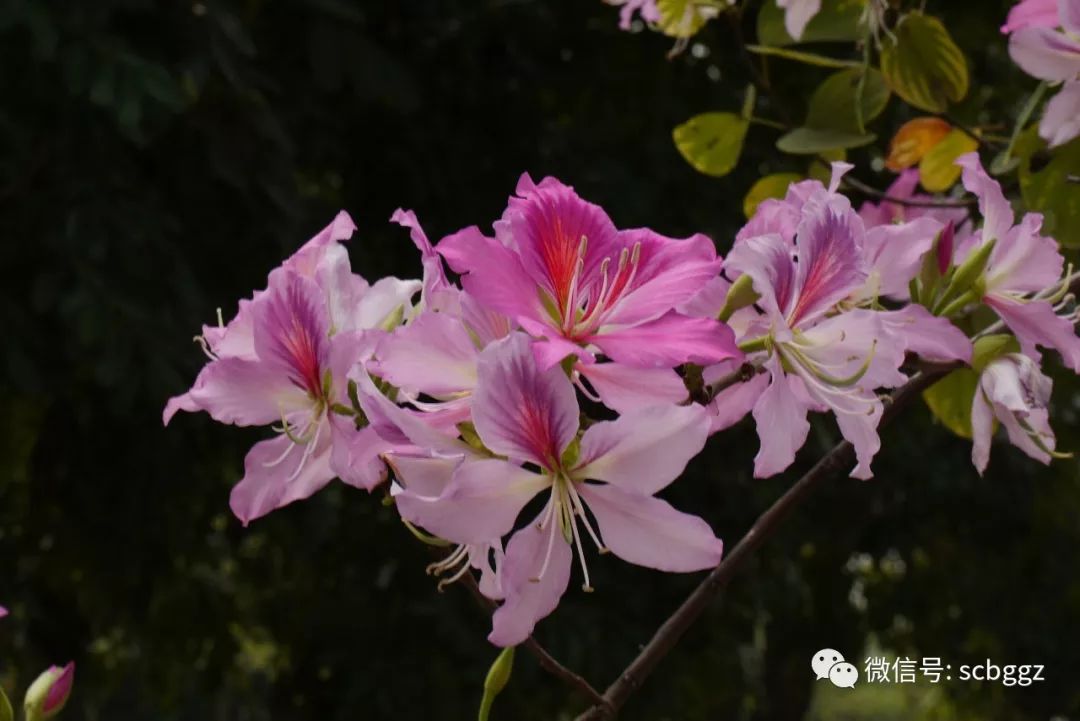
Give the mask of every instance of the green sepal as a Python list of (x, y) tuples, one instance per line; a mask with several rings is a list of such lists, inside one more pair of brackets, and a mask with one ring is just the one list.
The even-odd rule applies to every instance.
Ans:
[(483, 694), (478, 715), (478, 721), (488, 721), (495, 697), (503, 690), (510, 680), (513, 666), (515, 647), (511, 646), (503, 649), (492, 664), (484, 681)]

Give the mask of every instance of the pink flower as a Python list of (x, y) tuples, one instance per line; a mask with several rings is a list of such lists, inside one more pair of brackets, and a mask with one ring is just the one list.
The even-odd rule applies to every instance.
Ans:
[(232, 492), (230, 506), (245, 524), (275, 509), (311, 495), (337, 476), (350, 485), (371, 489), (385, 478), (385, 468), (378, 455), (389, 446), (369, 427), (358, 428), (348, 394), (350, 370), (370, 355), (388, 320), (398, 317), (420, 283), (387, 278), (372, 286), (349, 270), (347, 253), (340, 243), (355, 227), (344, 213), (270, 275), (268, 288), (241, 304), (238, 314), (227, 326), (204, 329), (203, 344), (210, 359), (188, 392), (170, 400), (163, 415), (166, 425), (177, 410), (205, 411), (220, 422), (244, 426), (278, 424), (278, 437), (257, 443), (245, 458), (245, 475)]
[(778, 7), (785, 9), (785, 27), (789, 35), (796, 40), (800, 40), (808, 23), (821, 10), (821, 0), (776, 0)]
[(10, 614), (9, 613), (6, 607), (0, 606), (0, 618), (3, 618)]
[[(945, 318), (934, 317), (922, 306), (911, 304), (897, 310), (886, 310), (880, 302), (887, 298), (906, 299), (909, 281), (916, 275), (942, 227), (939, 220), (923, 216), (910, 222), (879, 225), (866, 229), (846, 198), (836, 193), (841, 177), (851, 166), (836, 162), (828, 189), (816, 179), (793, 184), (784, 199), (764, 202), (738, 235), (725, 269), (733, 275), (715, 280), (685, 308), (694, 314), (715, 315), (726, 305), (732, 282), (741, 283), (740, 273), (749, 278), (759, 297), (753, 307), (744, 305), (728, 319), (748, 356), (747, 362), (763, 371), (721, 390), (710, 402), (712, 432), (725, 429), (753, 410), (762, 447), (755, 461), (755, 476), (769, 476), (786, 469), (805, 440), (808, 429), (807, 411), (834, 411), (843, 435), (855, 445), (859, 462), (852, 475), (862, 478), (870, 477), (869, 463), (880, 445), (875, 431), (881, 410), (876, 389), (897, 385), (906, 379), (898, 369), (908, 351), (933, 360), (970, 360), (972, 351), (969, 339)], [(739, 364), (727, 362), (705, 369), (704, 382), (710, 385), (733, 374)]]
[(1065, 82), (1061, 90), (1048, 102), (1039, 126), (1039, 135), (1046, 140), (1051, 149), (1064, 144), (1080, 135), (1080, 80), (1071, 80)]
[(25, 703), (27, 721), (47, 721), (57, 716), (67, 703), (73, 687), (75, 668), (74, 662), (70, 662), (63, 667), (52, 666), (44, 672), (34, 681), (26, 692)]
[(1067, 366), (1080, 374), (1080, 341), (1075, 332), (1076, 316), (1070, 313), (1060, 314), (1050, 298), (1060, 286), (1064, 261), (1054, 240), (1040, 235), (1042, 216), (1036, 213), (1028, 213), (1014, 226), (1014, 214), (999, 185), (983, 170), (977, 154), (971, 153), (958, 158), (957, 163), (963, 167), (962, 182), (967, 189), (978, 197), (983, 223), (970, 254), (993, 243), (984, 271), (976, 283), (976, 293), (981, 301), (994, 310), (1015, 334), (1026, 354), (1037, 357), (1036, 345), (1058, 350)]
[[(495, 224), (496, 238), (486, 238), (475, 227), (442, 240), (437, 248), (454, 270), (463, 274), (462, 285), (479, 304), (510, 318), (536, 338), (533, 350), (542, 368), (550, 367), (570, 355), (577, 356), (576, 371), (590, 380), (604, 401), (618, 410), (632, 405), (635, 389), (659, 387), (662, 400), (676, 403), (686, 396), (671, 368), (686, 362), (705, 364), (740, 356), (729, 328), (713, 319), (688, 317), (674, 309), (694, 295), (719, 271), (721, 263), (710, 240), (701, 234), (686, 240), (672, 240), (647, 229), (618, 231), (600, 207), (581, 200), (572, 189), (549, 177), (537, 185), (525, 174), (501, 221)], [(603, 353), (618, 366), (596, 363), (596, 353)]]
[(991, 439), (996, 418), (1004, 427), (1011, 443), (1031, 457), (1045, 464), (1053, 457), (1064, 456), (1055, 451), (1056, 440), (1049, 423), (1048, 404), (1052, 389), (1052, 380), (1042, 373), (1037, 363), (1023, 354), (1010, 353), (991, 361), (981, 373), (972, 406), (971, 417), (973, 436), (972, 460), (979, 473), (983, 473), (989, 460)]
[[(576, 547), (587, 589), (590, 582), (581, 538), (587, 534), (598, 547), (639, 565), (677, 573), (711, 567), (720, 560), (722, 545), (702, 519), (679, 512), (653, 495), (672, 482), (704, 444), (708, 428), (704, 410), (697, 406), (659, 406), (628, 412), (615, 421), (595, 423), (579, 436), (579, 410), (573, 387), (560, 367), (539, 368), (525, 335), (516, 333), (492, 344), (480, 355), (478, 383), (473, 398), (473, 424), (488, 457), (465, 457), (438, 498), (399, 495), (397, 506), (405, 519), (443, 538), (463, 544), (487, 544), (511, 532), (522, 509), (538, 493), (548, 497), (538, 517), (511, 535), (500, 574), (503, 605), (495, 612), (491, 642), (511, 646), (527, 638), (536, 622), (554, 610), (568, 583), (573, 552)], [(584, 510), (587, 505), (596, 521), (595, 529)]]
[(659, 22), (661, 16), (655, 0), (605, 0), (609, 5), (621, 6), (619, 28), (623, 30), (630, 30), (632, 21), (635, 13), (640, 13), (641, 18), (648, 23), (654, 23)]

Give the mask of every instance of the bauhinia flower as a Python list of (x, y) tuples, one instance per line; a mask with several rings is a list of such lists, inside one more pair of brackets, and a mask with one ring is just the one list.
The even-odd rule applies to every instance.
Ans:
[(204, 330), (202, 341), (210, 359), (188, 392), (170, 400), (163, 415), (166, 425), (177, 410), (205, 411), (220, 422), (244, 426), (276, 424), (277, 438), (257, 443), (245, 458), (245, 475), (232, 492), (230, 506), (244, 524), (288, 503), (311, 496), (336, 476), (351, 485), (371, 489), (385, 478), (385, 468), (378, 456), (388, 446), (369, 428), (360, 427), (364, 422), (350, 405), (348, 373), (371, 353), (387, 324), (394, 324), (420, 283), (385, 279), (372, 287), (349, 271), (347, 254), (338, 241), (348, 237), (355, 225), (344, 213), (270, 275), (268, 288), (242, 303), (237, 317), (226, 326)]
[(810, 21), (821, 10), (821, 0), (776, 0), (777, 6), (785, 10), (785, 28), (790, 36), (796, 40), (800, 40), (806, 27)]
[(573, 549), (577, 549), (586, 589), (591, 588), (582, 540), (587, 535), (597, 547), (636, 564), (673, 572), (687, 572), (712, 567), (721, 559), (722, 545), (702, 519), (679, 512), (653, 495), (673, 481), (705, 443), (708, 423), (701, 406), (660, 405), (628, 412), (615, 421), (597, 422), (580, 434), (578, 405), (572, 384), (560, 366), (538, 367), (526, 335), (515, 333), (486, 347), (479, 361), (479, 382), (473, 395), (472, 418), (487, 458), (464, 457), (442, 494), (436, 498), (399, 494), (396, 502), (404, 519), (440, 537), (462, 544), (487, 544), (510, 533), (526, 504), (537, 494), (547, 498), (537, 518), (514, 533), (507, 546), (500, 579), (504, 602), (495, 613), (490, 641), (499, 645), (517, 645), (530, 634), (536, 622), (553, 611), (569, 582)]
[(1053, 147), (1067, 142), (1080, 135), (1080, 123), (1077, 119), (1077, 112), (1080, 108), (1080, 10), (1080, 2), (1073, 0), (1026, 0), (1013, 8), (1001, 32), (1010, 33), (1009, 52), (1015, 63), (1030, 75), (1051, 83), (1064, 82), (1063, 89), (1048, 103), (1039, 126), (1039, 134)]
[[(674, 308), (692, 297), (717, 273), (721, 265), (711, 241), (701, 234), (685, 240), (670, 239), (647, 229), (618, 231), (600, 207), (582, 200), (571, 188), (549, 177), (537, 185), (525, 174), (501, 221), (495, 224), (496, 238), (486, 238), (475, 227), (442, 240), (437, 247), (452, 269), (463, 274), (462, 286), (479, 304), (512, 319), (536, 339), (533, 350), (542, 369), (556, 364), (568, 356), (576, 356), (575, 373), (590, 380), (602, 399), (618, 411), (640, 403), (679, 402), (686, 392), (672, 368), (687, 362), (705, 364), (739, 356), (731, 330), (714, 319), (687, 317)], [(595, 363), (601, 353), (616, 364)]]
[(619, 28), (623, 30), (630, 30), (634, 15), (639, 13), (642, 19), (648, 23), (658, 23), (661, 18), (656, 0), (604, 0), (608, 5), (621, 6)]
[(1037, 363), (1022, 353), (1008, 353), (989, 362), (980, 374), (971, 411), (971, 420), (973, 435), (972, 461), (981, 475), (988, 464), (995, 419), (1005, 428), (1011, 443), (1032, 458), (1046, 464), (1054, 457), (1069, 457), (1055, 451), (1056, 439), (1049, 423), (1048, 404), (1052, 389), (1052, 380), (1042, 373)]
[(74, 661), (62, 667), (53, 666), (38, 676), (28, 689), (25, 696), (24, 707), (27, 721), (47, 721), (57, 716), (67, 703), (73, 687), (75, 668)]
[(1054, 240), (1039, 234), (1043, 216), (1029, 212), (1014, 226), (1014, 214), (998, 183), (984, 171), (976, 153), (962, 155), (957, 162), (963, 167), (962, 180), (964, 186), (978, 198), (983, 224), (963, 263), (972, 275), (971, 288), (953, 303), (959, 304), (966, 300), (979, 301), (993, 309), (1015, 334), (1026, 354), (1037, 358), (1036, 346), (1057, 349), (1068, 367), (1080, 374), (1080, 338), (1076, 336), (1077, 311), (1068, 311), (1068, 277), (1062, 279), (1064, 261)]

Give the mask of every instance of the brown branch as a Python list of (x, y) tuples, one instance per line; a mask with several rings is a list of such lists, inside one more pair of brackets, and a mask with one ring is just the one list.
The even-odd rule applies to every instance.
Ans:
[[(607, 699), (584, 678), (562, 664), (556, 659), (533, 637), (529, 636), (521, 645), (535, 658), (543, 669), (569, 686), (579, 691), (586, 696), (594, 708), (604, 709), (606, 713), (614, 713), (614, 709), (609, 709)], [(474, 577), (470, 574), (465, 574), (460, 581), (465, 586), (480, 608), (490, 612), (494, 611), (496, 605), (493, 601), (482, 594)]]
[(940, 208), (965, 208), (977, 205), (978, 199), (974, 197), (954, 200), (942, 199), (930, 199), (924, 200), (895, 197), (874, 188), (850, 176), (844, 176), (841, 183), (859, 192), (877, 199), (907, 207)]
[[(850, 461), (853, 449), (849, 442), (843, 441), (838, 444), (763, 513), (730, 553), (709, 574), (682, 604), (660, 627), (649, 642), (604, 693), (605, 703), (595, 705), (579, 716), (576, 721), (593, 721), (613, 717), (676, 644), (757, 548), (776, 533), (791, 510), (801, 503), (823, 480)], [(927, 365), (890, 396), (881, 421), (882, 425), (888, 423), (905, 404), (960, 363)]]

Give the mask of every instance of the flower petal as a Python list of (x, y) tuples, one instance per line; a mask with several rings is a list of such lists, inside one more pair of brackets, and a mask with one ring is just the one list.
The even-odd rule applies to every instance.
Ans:
[(351, 418), (332, 413), (329, 420), (330, 424), (332, 447), (330, 462), (330, 468), (345, 484), (371, 491), (387, 479), (386, 465), (379, 455), (395, 447), (381, 438), (370, 426), (358, 430)]
[(854, 446), (858, 465), (850, 473), (851, 477), (866, 480), (873, 476), (870, 465), (881, 445), (877, 429), (883, 410), (882, 404), (878, 402), (873, 404), (871, 413), (846, 414), (842, 413), (836, 413), (837, 423), (844, 438)]
[(703, 449), (709, 430), (709, 420), (704, 409), (698, 405), (680, 406), (667, 405), (650, 407), (628, 412), (615, 420), (599, 422), (588, 428), (582, 438), (578, 466), (570, 472), (575, 479), (601, 480), (638, 493), (652, 494), (667, 486), (681, 474), (690, 460)]
[(683, 403), (689, 395), (682, 379), (674, 370), (667, 368), (639, 368), (610, 362), (606, 363), (579, 363), (574, 367), (586, 379), (606, 406), (621, 413), (648, 406)]
[(307, 395), (277, 369), (259, 361), (229, 357), (210, 362), (200, 373), (190, 391), (169, 401), (165, 411), (165, 423), (169, 421), (176, 410), (204, 410), (219, 422), (242, 426), (267, 425), (280, 421), (282, 416), (311, 405)]
[(1047, 141), (1050, 149), (1065, 144), (1080, 135), (1080, 81), (1073, 80), (1065, 83), (1063, 87), (1047, 104), (1042, 118), (1039, 125), (1039, 135)]
[(964, 187), (979, 199), (979, 211), (983, 218), (982, 242), (994, 239), (1003, 240), (1013, 225), (1014, 214), (1011, 206), (1004, 196), (999, 184), (986, 173), (982, 166), (977, 153), (973, 152), (961, 156), (954, 162), (963, 168), (961, 177)]
[(494, 613), (492, 630), (488, 637), (489, 642), (499, 646), (514, 646), (527, 639), (538, 621), (553, 612), (569, 583), (572, 555), (570, 545), (565, 541), (556, 522), (551, 522), (542, 530), (538, 528), (541, 516), (515, 534), (508, 543), (502, 571), (502, 588), (506, 600)]
[(905, 351), (912, 352), (929, 361), (942, 362), (957, 360), (970, 364), (972, 356), (972, 344), (969, 338), (946, 318), (933, 316), (924, 306), (911, 304), (899, 310), (879, 312), (879, 317), (890, 331), (898, 336)]
[(551, 469), (576, 435), (579, 425), (579, 411), (574, 389), (558, 365), (542, 372), (537, 368), (528, 337), (522, 334), (514, 334), (489, 346), (480, 356), (478, 363), (479, 381), (473, 396), (473, 419), (477, 431), (486, 446), (497, 454), (520, 460), (528, 460)]
[(699, 517), (678, 511), (665, 501), (651, 496), (610, 485), (578, 484), (577, 490), (596, 519), (603, 542), (615, 555), (630, 563), (667, 572), (689, 572), (715, 567), (722, 559), (723, 545), (706, 522)]
[(290, 503), (307, 498), (325, 486), (334, 478), (335, 474), (330, 468), (330, 445), (329, 432), (324, 430), (324, 434), (315, 450), (305, 459), (305, 447), (297, 444), (284, 435), (255, 444), (245, 458), (245, 475), (231, 491), (230, 506), (234, 514), (244, 525)]
[(1039, 292), (1056, 284), (1062, 274), (1064, 262), (1056, 240), (1039, 235), (1043, 216), (1037, 213), (1026, 213), (1018, 225), (1010, 229), (993, 248), (986, 270), (986, 287), (992, 291)]
[(1025, 27), (1056, 27), (1059, 23), (1058, 0), (1022, 0), (1011, 8), (1007, 17), (1007, 21), (1000, 29), (1001, 33), (1006, 34), (1014, 32)]
[(873, 285), (877, 294), (903, 299), (908, 298), (910, 281), (919, 273), (923, 258), (933, 245), (936, 235), (942, 228), (942, 223), (929, 217), (923, 217), (907, 223), (899, 224), (880, 225), (866, 230), (865, 249), (870, 262), (870, 280), (868, 285)]
[(482, 543), (501, 537), (510, 531), (522, 508), (538, 493), (552, 486), (549, 477), (498, 459), (465, 461), (458, 467), (444, 493), (438, 499), (417, 494), (407, 489), (396, 497), (396, 505), (403, 518), (445, 539), (459, 543)]
[(865, 232), (861, 219), (849, 208), (838, 209), (831, 203), (827, 203), (803, 219), (797, 231), (797, 244), (796, 297), (787, 312), (789, 325), (794, 326), (818, 317), (865, 282), (867, 274), (863, 259), (863, 237)]
[(755, 458), (754, 477), (761, 478), (772, 476), (786, 469), (794, 460), (796, 452), (805, 443), (810, 427), (806, 417), (807, 409), (798, 399), (790, 386), (794, 380), (786, 377), (780, 367), (779, 361), (774, 358), (768, 361), (766, 365), (771, 375), (771, 382), (754, 407), (753, 412), (761, 447)]
[(747, 381), (734, 384), (718, 392), (708, 405), (710, 413), (710, 434), (729, 428), (738, 422), (750, 412), (769, 384), (769, 376), (765, 373), (757, 373)]
[(669, 368), (688, 362), (706, 366), (730, 358), (741, 357), (732, 330), (725, 324), (711, 318), (692, 318), (673, 311), (640, 325), (619, 328), (603, 327), (590, 340), (615, 362), (638, 367)]
[(448, 314), (426, 311), (417, 316), (411, 323), (398, 329), (381, 342), (377, 350), (378, 361), (372, 369), (379, 376), (411, 394), (424, 393), (437, 398), (472, 390), (477, 382), (476, 362), (479, 354), (461, 320)]
[(1015, 63), (1031, 76), (1050, 82), (1058, 82), (1074, 79), (1080, 71), (1080, 44), (1063, 33), (1047, 27), (1027, 27), (1014, 32), (1009, 39), (1009, 53)]
[(1080, 373), (1080, 338), (1077, 337), (1073, 323), (1066, 318), (1057, 315), (1051, 305), (1045, 300), (1020, 301), (1004, 296), (990, 295), (984, 300), (1001, 318), (1016, 335), (1027, 355), (1035, 355), (1035, 345), (1056, 349), (1060, 353), (1065, 364), (1076, 373)]

